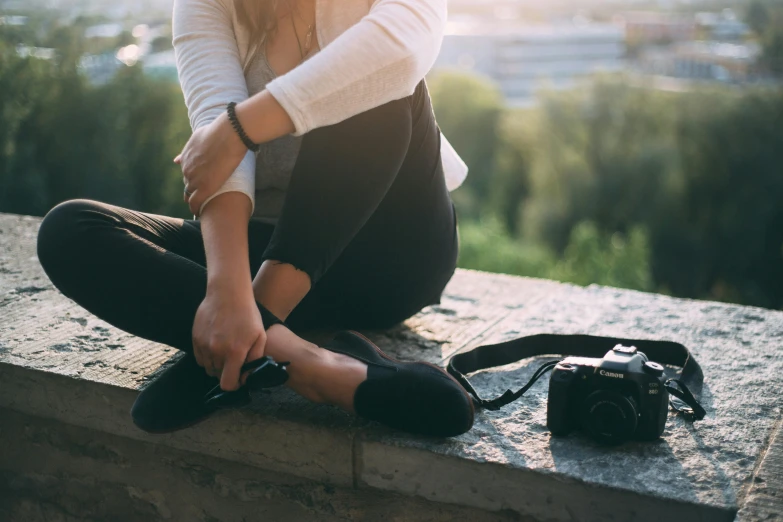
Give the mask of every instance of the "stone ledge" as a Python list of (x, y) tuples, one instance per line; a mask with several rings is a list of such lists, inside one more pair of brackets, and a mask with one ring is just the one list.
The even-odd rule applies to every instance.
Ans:
[[(437, 440), (412, 437), (363, 422), (333, 408), (310, 404), (287, 391), (271, 393), (266, 403), (245, 411), (221, 414), (192, 429), (166, 436), (150, 436), (134, 428), (127, 414), (138, 389), (176, 354), (176, 350), (133, 337), (100, 321), (55, 291), (35, 259), (35, 237), (40, 219), (0, 213), (0, 406), (45, 420), (155, 446), (160, 451), (184, 452), (259, 470), (321, 483), (345, 491), (387, 493), (506, 516), (510, 513), (535, 520), (734, 520), (738, 509), (763, 496), (766, 513), (780, 512), (781, 486), (769, 477), (762, 492), (757, 479), (764, 477), (760, 456), (776, 454), (768, 446), (780, 419), (780, 401), (783, 394), (783, 312), (684, 299), (599, 287), (582, 288), (547, 281), (459, 270), (447, 288), (440, 306), (430, 307), (398, 327), (382, 332), (366, 332), (380, 347), (403, 359), (422, 359), (441, 364), (454, 353), (477, 345), (543, 332), (677, 339), (691, 348), (706, 372), (703, 400), (709, 417), (693, 426), (670, 414), (664, 437), (658, 442), (603, 449), (582, 437), (551, 438), (545, 427), (546, 381), (539, 382), (523, 399), (497, 412), (481, 412), (472, 431), (455, 439)], [(534, 360), (477, 375), (475, 381), (487, 395), (523, 384), (542, 361)], [(8, 471), (18, 465), (19, 459), (2, 456), (0, 469)], [(755, 520), (760, 511), (743, 510), (743, 520)]]
[(334, 486), (198, 453), (167, 448), (163, 452), (158, 445), (1, 409), (3, 421), (0, 430), (1, 439), (14, 441), (15, 454), (4, 456), (0, 476), (0, 520), (7, 522), (75, 522), (148, 522), (152, 520), (170, 520), (188, 522), (245, 522), (253, 520), (311, 520), (334, 522), (348, 518), (362, 520), (426, 520), (441, 522), (497, 522), (519, 520), (511, 514), (497, 514), (461, 506), (432, 502), (398, 494)]

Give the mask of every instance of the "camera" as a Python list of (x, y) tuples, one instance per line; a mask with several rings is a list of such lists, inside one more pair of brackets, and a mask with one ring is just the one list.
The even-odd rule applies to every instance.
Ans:
[(647, 356), (635, 347), (618, 344), (602, 358), (568, 357), (556, 364), (550, 379), (547, 413), (547, 426), (553, 435), (565, 435), (577, 429), (585, 431), (596, 440), (605, 444), (618, 444), (628, 440), (656, 440), (663, 433), (668, 412), (669, 393), (665, 387), (664, 369), (662, 365), (648, 360)]

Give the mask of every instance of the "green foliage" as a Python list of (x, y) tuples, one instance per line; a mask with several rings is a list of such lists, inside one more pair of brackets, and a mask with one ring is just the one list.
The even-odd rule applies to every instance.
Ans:
[[(492, 182), (489, 190), (481, 192), (468, 184), (454, 194), (462, 219), (464, 250), (461, 266), (528, 275), (538, 275), (581, 284), (595, 283), (666, 292), (681, 296), (717, 299), (776, 308), (783, 307), (783, 130), (783, 91), (770, 89), (704, 89), (682, 93), (669, 93), (636, 86), (621, 76), (595, 79), (570, 91), (545, 93), (537, 107), (524, 111), (506, 109), (499, 121), (494, 171), (469, 173)], [(448, 135), (455, 143), (472, 137), (470, 126), (453, 128)], [(450, 106), (440, 101), (438, 111), (449, 112)], [(464, 200), (471, 206), (463, 212)]]
[(179, 86), (146, 78), (139, 66), (122, 69), (106, 86), (93, 87), (77, 72), (75, 56), (68, 54), (81, 48), (78, 41), (71, 40), (72, 33), (65, 31), (56, 34), (64, 48), (53, 61), (19, 57), (7, 47), (0, 53), (0, 89), (4, 94), (0, 102), (3, 117), (0, 124), (0, 211), (42, 215), (59, 201), (79, 197), (91, 198), (148, 211), (185, 216), (187, 208), (181, 202), (181, 172), (172, 161), (191, 133)]
[(493, 176), (491, 188), (488, 195), (489, 206), (494, 214), (505, 225), (505, 229), (514, 237), (520, 234), (520, 202), (528, 199), (530, 183), (530, 163), (533, 153), (531, 149), (534, 134), (537, 129), (537, 122), (530, 111), (508, 110), (500, 122), (496, 161), (496, 170)]
[(460, 226), (460, 251), (459, 266), (485, 271), (535, 277), (543, 277), (580, 285), (597, 284), (641, 290), (653, 289), (649, 265), (650, 251), (646, 232), (640, 227), (634, 227), (626, 238), (621, 233), (603, 234), (590, 222), (582, 222), (574, 228), (562, 258), (558, 259), (554, 252), (539, 243), (515, 239), (507, 234), (496, 219), (487, 219), (480, 222), (469, 222)]
[(526, 243), (509, 236), (498, 221), (494, 217), (479, 221), (462, 221), (459, 226), (460, 250), (458, 266), (484, 271), (536, 277), (546, 277), (549, 269), (556, 261), (554, 254), (548, 249), (542, 245), (533, 243)]
[(583, 222), (574, 227), (562, 258), (549, 274), (549, 278), (581, 285), (596, 284), (646, 291), (653, 290), (650, 267), (650, 250), (646, 232), (639, 226), (631, 228), (627, 236), (617, 232), (611, 234), (601, 233), (592, 222)]
[(766, 66), (769, 71), (778, 75), (783, 74), (783, 0), (752, 0), (747, 7), (745, 19), (756, 34), (762, 47), (762, 64)]
[(630, 88), (624, 83), (606, 79), (587, 84), (578, 90), (545, 94), (538, 110), (537, 129), (530, 147), (535, 153), (530, 159), (531, 179), (531, 197), (524, 210), (525, 232), (532, 237), (546, 242), (558, 250), (563, 249), (574, 225), (586, 220), (593, 221), (601, 230), (623, 232), (634, 223), (646, 223), (670, 197), (671, 167), (676, 158), (672, 155), (673, 137), (670, 131), (674, 115), (670, 107), (671, 96), (647, 90)]
[(678, 107), (679, 116), (676, 131), (680, 167), (678, 171), (679, 191), (671, 200), (666, 214), (659, 216), (653, 240), (656, 251), (656, 277), (679, 295), (704, 295), (714, 298), (777, 308), (783, 306), (783, 195), (783, 126), (783, 91), (751, 91), (741, 95), (716, 91), (685, 96)]
[(173, 48), (172, 41), (172, 37), (169, 35), (165, 36), (159, 36), (152, 40), (151, 45), (151, 52), (159, 52), (171, 49)]
[[(432, 77), (428, 82), (434, 109), (438, 116), (439, 126), (466, 163), (473, 174), (466, 181), (466, 185), (480, 198), (485, 198), (491, 190), (498, 142), (498, 129), (503, 108), (503, 100), (500, 91), (488, 80), (476, 76), (453, 72), (440, 72)], [(479, 209), (471, 209), (463, 205), (463, 212), (474, 217), (478, 217)]]
[[(469, 165), (470, 173), (464, 186), (452, 194), (460, 214), (461, 267), (556, 279), (582, 285), (594, 283), (779, 308), (783, 305), (783, 91), (768, 89), (715, 89), (671, 94), (633, 85), (623, 77), (600, 77), (569, 91), (545, 93), (537, 106), (526, 110), (506, 108), (498, 90), (486, 80), (449, 71), (429, 79), (438, 124)], [(42, 215), (59, 201), (83, 196), (151, 212), (189, 216), (181, 198), (181, 172), (172, 161), (191, 133), (179, 86), (147, 77), (139, 66), (124, 68), (108, 85), (92, 86), (78, 73), (77, 60), (89, 48), (82, 38), (87, 19), (62, 28), (41, 17), (30, 21), (35, 30), (0, 28), (0, 211)], [(19, 57), (14, 48), (19, 42), (58, 48), (55, 61)], [(749, 15), (760, 34), (769, 34), (768, 18)]]

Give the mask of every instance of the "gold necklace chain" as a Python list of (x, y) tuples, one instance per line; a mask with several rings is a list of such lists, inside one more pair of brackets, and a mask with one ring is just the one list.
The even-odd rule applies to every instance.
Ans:
[(298, 2), (296, 2), (296, 8), (291, 8), (291, 2), (288, 0), (289, 10), (292, 13), (291, 18), (292, 25), (299, 49), (301, 60), (303, 60), (310, 50), (312, 45), (312, 39), (314, 32), (315, 23), (309, 24), (305, 38), (304, 49), (299, 37), (294, 18), (294, 12), (303, 22), (305, 21), (298, 9)]

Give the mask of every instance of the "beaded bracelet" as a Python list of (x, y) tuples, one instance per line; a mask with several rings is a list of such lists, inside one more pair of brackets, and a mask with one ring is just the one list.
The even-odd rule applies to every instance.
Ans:
[(235, 110), (236, 102), (231, 101), (227, 105), (227, 109), (228, 117), (234, 129), (237, 133), (242, 141), (249, 150), (256, 152), (260, 149), (260, 144), (252, 142), (242, 127), (236, 115)]

